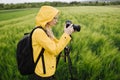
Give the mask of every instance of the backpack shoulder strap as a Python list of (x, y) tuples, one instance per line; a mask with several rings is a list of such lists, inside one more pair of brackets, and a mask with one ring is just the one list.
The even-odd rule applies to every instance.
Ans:
[(42, 56), (42, 63), (44, 75), (46, 72), (45, 65), (44, 58), (43, 54), (45, 49), (43, 47), (38, 57), (36, 62), (35, 63), (35, 68), (37, 64), (41, 56)]
[(46, 33), (46, 30), (41, 27), (42, 26), (38, 26), (36, 27), (31, 31), (33, 31), (38, 28), (41, 29)]

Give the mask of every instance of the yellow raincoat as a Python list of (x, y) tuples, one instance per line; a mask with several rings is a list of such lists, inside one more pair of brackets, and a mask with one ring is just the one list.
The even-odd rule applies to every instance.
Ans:
[[(54, 75), (56, 68), (56, 58), (58, 54), (62, 51), (69, 42), (71, 38), (68, 34), (64, 33), (63, 34), (58, 41), (56, 38), (54, 39), (49, 38), (45, 32), (41, 29), (36, 29), (33, 34), (32, 36), (32, 40), (33, 52), (34, 62), (36, 61), (39, 54), (42, 48), (44, 48), (45, 49), (44, 54), (44, 58), (45, 64), (46, 74), (43, 73), (42, 62), (41, 57), (37, 64), (36, 68), (35, 69), (35, 73), (39, 76), (44, 77), (48, 77)], [(41, 7), (41, 8), (36, 17), (36, 26), (40, 26), (44, 28), (45, 28), (45, 25), (53, 19), (59, 11), (57, 9), (50, 6), (45, 6)]]

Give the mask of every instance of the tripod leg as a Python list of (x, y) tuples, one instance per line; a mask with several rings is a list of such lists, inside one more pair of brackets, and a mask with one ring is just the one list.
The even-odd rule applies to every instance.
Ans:
[(68, 64), (69, 70), (71, 76), (71, 80), (73, 80), (72, 69), (72, 63), (71, 59), (69, 55), (67, 55), (68, 60)]
[(57, 58), (56, 67), (57, 68), (59, 61), (62, 53), (61, 51)]

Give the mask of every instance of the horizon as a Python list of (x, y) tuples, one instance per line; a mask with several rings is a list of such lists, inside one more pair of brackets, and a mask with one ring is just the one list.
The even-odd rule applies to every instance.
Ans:
[(33, 0), (35, 1), (31, 0), (18, 0), (20, 1), (12, 0), (1, 0), (0, 3), (1, 4), (11, 4), (24, 3), (35, 3), (39, 2), (37, 3), (42, 2), (67, 2), (68, 3), (76, 1), (76, 2), (80, 2), (93, 1), (100, 1), (98, 2), (105, 1), (120, 1), (120, 0)]
[(89, 1), (87, 0), (66, 0), (68, 1), (64, 0), (33, 0), (35, 1), (31, 0), (18, 0), (20, 1), (12, 0), (1, 0), (0, 3), (10, 4), (11, 3), (28, 3), (41, 2), (69, 2), (78, 1), (76, 2), (83, 1)]

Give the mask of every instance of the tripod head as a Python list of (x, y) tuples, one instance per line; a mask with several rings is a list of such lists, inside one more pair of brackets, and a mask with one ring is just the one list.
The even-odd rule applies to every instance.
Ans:
[(64, 52), (67, 54), (65, 55), (69, 55), (70, 51), (70, 49), (67, 45), (64, 49)]
[(70, 53), (70, 49), (67, 45), (64, 49), (64, 60), (66, 63), (66, 57), (68, 57)]

